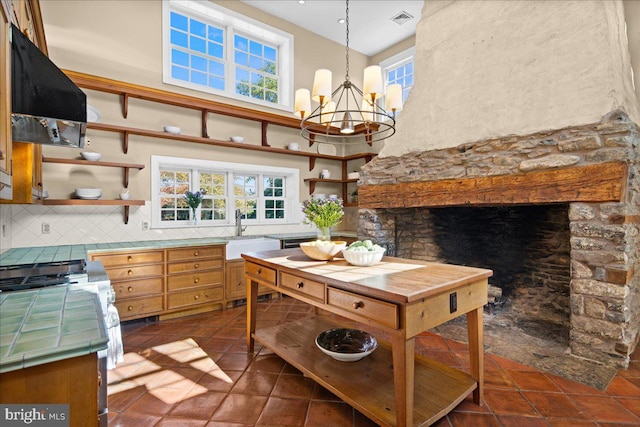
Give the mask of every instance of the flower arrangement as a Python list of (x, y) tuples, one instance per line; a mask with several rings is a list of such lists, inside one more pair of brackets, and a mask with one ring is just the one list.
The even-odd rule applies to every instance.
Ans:
[(303, 201), (302, 210), (305, 216), (304, 223), (309, 224), (315, 224), (318, 228), (318, 236), (319, 240), (326, 240), (330, 241), (330, 228), (340, 223), (344, 214), (343, 204), (343, 200), (339, 198), (319, 199), (313, 199)]
[(196, 214), (196, 210), (200, 205), (206, 192), (202, 189), (198, 190), (200, 191), (192, 192), (189, 191), (185, 192), (185, 196), (187, 203), (191, 209), (193, 214), (193, 219), (195, 223), (197, 221)]

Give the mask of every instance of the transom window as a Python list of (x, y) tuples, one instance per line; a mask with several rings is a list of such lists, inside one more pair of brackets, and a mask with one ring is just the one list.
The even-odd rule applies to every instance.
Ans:
[(293, 59), (293, 36), (287, 33), (224, 8), (212, 2), (195, 0), (163, 0), (163, 82), (259, 104), (291, 111), (292, 103)]
[[(282, 224), (299, 222), (299, 169), (264, 166), (156, 156), (152, 156), (152, 228), (168, 228), (192, 226), (195, 218), (198, 226), (229, 226), (235, 224), (235, 211), (239, 209), (244, 224)], [(194, 213), (189, 206), (185, 197), (187, 191), (203, 193), (203, 200)]]

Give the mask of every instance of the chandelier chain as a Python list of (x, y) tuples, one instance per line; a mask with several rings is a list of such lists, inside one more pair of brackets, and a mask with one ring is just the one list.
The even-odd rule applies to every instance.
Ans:
[(346, 0), (346, 73), (345, 80), (349, 80), (349, 0)]

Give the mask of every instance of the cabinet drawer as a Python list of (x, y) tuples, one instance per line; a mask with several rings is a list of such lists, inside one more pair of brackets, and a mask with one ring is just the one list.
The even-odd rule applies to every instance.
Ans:
[(323, 303), (325, 302), (325, 284), (323, 283), (303, 278), (286, 273), (282, 273), (280, 287), (293, 290), (298, 294), (306, 296)]
[(196, 260), (185, 262), (176, 263), (168, 264), (168, 274), (177, 273), (189, 271), (197, 271), (211, 269), (222, 269), (223, 265), (223, 259), (209, 259), (207, 260)]
[(217, 246), (195, 247), (175, 249), (171, 249), (167, 250), (167, 261), (191, 260), (195, 260), (195, 258), (223, 258), (224, 249), (224, 245), (219, 245)]
[(394, 328), (398, 328), (398, 307), (394, 304), (374, 299), (357, 294), (333, 288), (329, 288), (327, 294), (327, 304), (368, 318), (378, 323)]
[(109, 277), (112, 281), (120, 279), (131, 279), (152, 276), (162, 276), (164, 273), (164, 265), (161, 264), (155, 265), (133, 266), (120, 268), (110, 268), (106, 270)]
[(163, 280), (160, 276), (159, 278), (152, 278), (140, 280), (124, 281), (113, 282), (112, 285), (116, 293), (116, 300), (123, 298), (139, 297), (144, 295), (163, 294), (164, 290), (163, 284)]
[(224, 274), (222, 270), (217, 271), (208, 271), (176, 275), (167, 277), (167, 287), (169, 291), (179, 290), (180, 289), (197, 287), (201, 286), (222, 285), (224, 280)]
[(181, 292), (168, 293), (168, 309), (173, 309), (193, 305), (223, 301), (223, 287), (218, 287), (216, 288), (206, 288), (197, 290)]
[(261, 282), (273, 285), (277, 284), (276, 283), (276, 271), (273, 269), (249, 262), (245, 262), (245, 274)]
[(137, 252), (113, 254), (97, 255), (91, 255), (92, 260), (101, 261), (105, 268), (116, 266), (140, 264), (161, 263), (164, 261), (164, 255), (162, 251), (152, 251), (148, 252)]
[(116, 300), (115, 305), (118, 310), (121, 320), (125, 320), (128, 318), (140, 317), (145, 315), (163, 311), (163, 296), (158, 296), (156, 297), (150, 297), (124, 300), (120, 301)]

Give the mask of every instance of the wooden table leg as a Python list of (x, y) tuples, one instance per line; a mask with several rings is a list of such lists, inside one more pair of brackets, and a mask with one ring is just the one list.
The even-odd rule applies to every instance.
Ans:
[(408, 427), (413, 426), (414, 383), (415, 342), (413, 338), (406, 339), (404, 331), (400, 331), (392, 336), (392, 349), (395, 396), (397, 423), (397, 427)]
[(247, 278), (247, 348), (248, 352), (253, 352), (254, 348), (254, 341), (253, 334), (256, 330), (257, 308), (258, 283), (252, 280)]
[(483, 379), (483, 361), (484, 357), (483, 342), (483, 307), (467, 312), (468, 335), (471, 376), (477, 381), (478, 385), (473, 394), (473, 402), (481, 406), (483, 399), (484, 388)]

